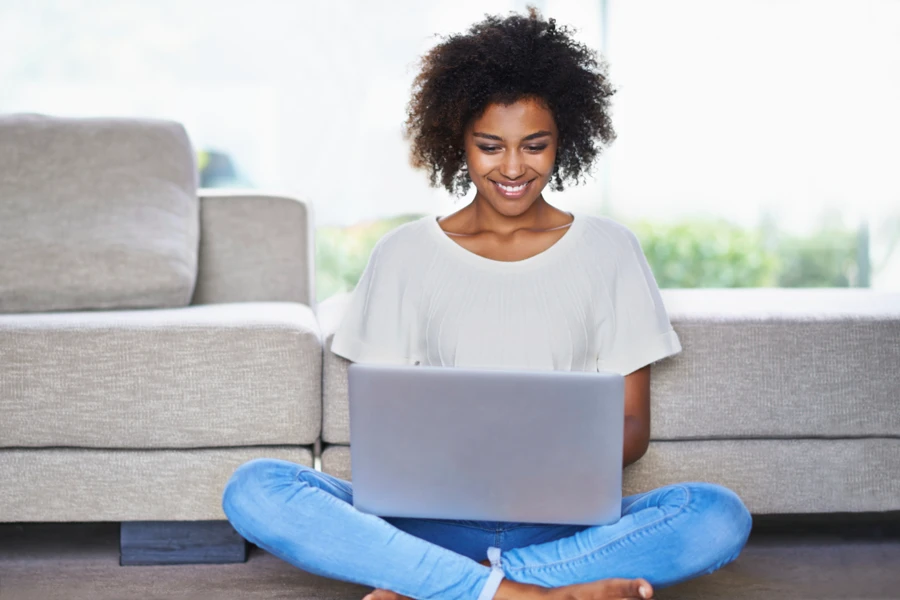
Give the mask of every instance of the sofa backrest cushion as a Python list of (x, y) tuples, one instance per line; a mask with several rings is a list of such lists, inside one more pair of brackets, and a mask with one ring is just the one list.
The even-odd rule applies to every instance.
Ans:
[(169, 121), (122, 119), (76, 119), (31, 115), (0, 115), (0, 313), (12, 313), (123, 308), (177, 307), (189, 304), (196, 281), (199, 238), (199, 205), (194, 154), (183, 126)]

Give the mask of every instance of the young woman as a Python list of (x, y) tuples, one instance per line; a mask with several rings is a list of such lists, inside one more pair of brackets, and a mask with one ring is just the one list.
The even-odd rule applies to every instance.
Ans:
[[(624, 464), (636, 462), (647, 450), (650, 433), (650, 364), (682, 350), (640, 246), (631, 231), (609, 219), (564, 212), (546, 203), (541, 190), (579, 181), (614, 134), (609, 117), (610, 86), (604, 69), (589, 49), (573, 40), (567, 30), (531, 11), (529, 16), (489, 17), (463, 35), (451, 36), (428, 53), (414, 87), (407, 123), (414, 165), (430, 170), (431, 181), (461, 195), (473, 184), (477, 191), (471, 203), (444, 219), (429, 217), (398, 227), (377, 243), (330, 349), (352, 361), (453, 366), (619, 372), (625, 376)], [(737, 495), (719, 486), (701, 483), (674, 485), (623, 499), (621, 520), (612, 525), (596, 527), (375, 517), (354, 510), (350, 483), (293, 463), (259, 459), (241, 466), (227, 484), (222, 505), (233, 526), (248, 540), (308, 572), (376, 587), (368, 600), (562, 598), (590, 599), (651, 598), (654, 589), (713, 571), (736, 558), (749, 536), (751, 517)]]

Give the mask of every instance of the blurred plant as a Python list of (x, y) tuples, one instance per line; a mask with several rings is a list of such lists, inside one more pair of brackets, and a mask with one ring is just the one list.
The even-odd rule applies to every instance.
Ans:
[(778, 275), (777, 283), (778, 287), (848, 287), (860, 285), (858, 264), (860, 243), (859, 233), (853, 230), (832, 228), (817, 231), (809, 236), (783, 236), (778, 242), (778, 253), (781, 264)]
[(670, 223), (640, 221), (628, 225), (641, 241), (643, 250), (660, 287), (696, 288), (701, 287), (729, 288), (740, 287), (765, 287), (775, 285), (778, 261), (774, 252), (766, 248), (760, 233), (742, 228), (725, 221), (715, 220), (687, 220)]
[(197, 167), (199, 174), (199, 187), (208, 188), (251, 187), (249, 181), (239, 173), (232, 158), (228, 153), (209, 149), (202, 149), (196, 152)]

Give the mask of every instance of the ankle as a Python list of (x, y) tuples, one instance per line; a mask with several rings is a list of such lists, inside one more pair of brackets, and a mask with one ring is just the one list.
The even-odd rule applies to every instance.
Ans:
[[(551, 600), (551, 592), (557, 591), (556, 590), (529, 584), (518, 583), (505, 579), (503, 579), (495, 595), (493, 600)], [(559, 600), (553, 596), (552, 600)]]

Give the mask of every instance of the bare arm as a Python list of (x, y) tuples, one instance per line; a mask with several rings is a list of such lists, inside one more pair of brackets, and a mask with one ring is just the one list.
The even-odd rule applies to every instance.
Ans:
[(649, 445), (650, 433), (650, 364), (632, 373), (625, 376), (625, 414), (624, 433), (623, 466), (627, 466), (635, 462), (645, 454)]

